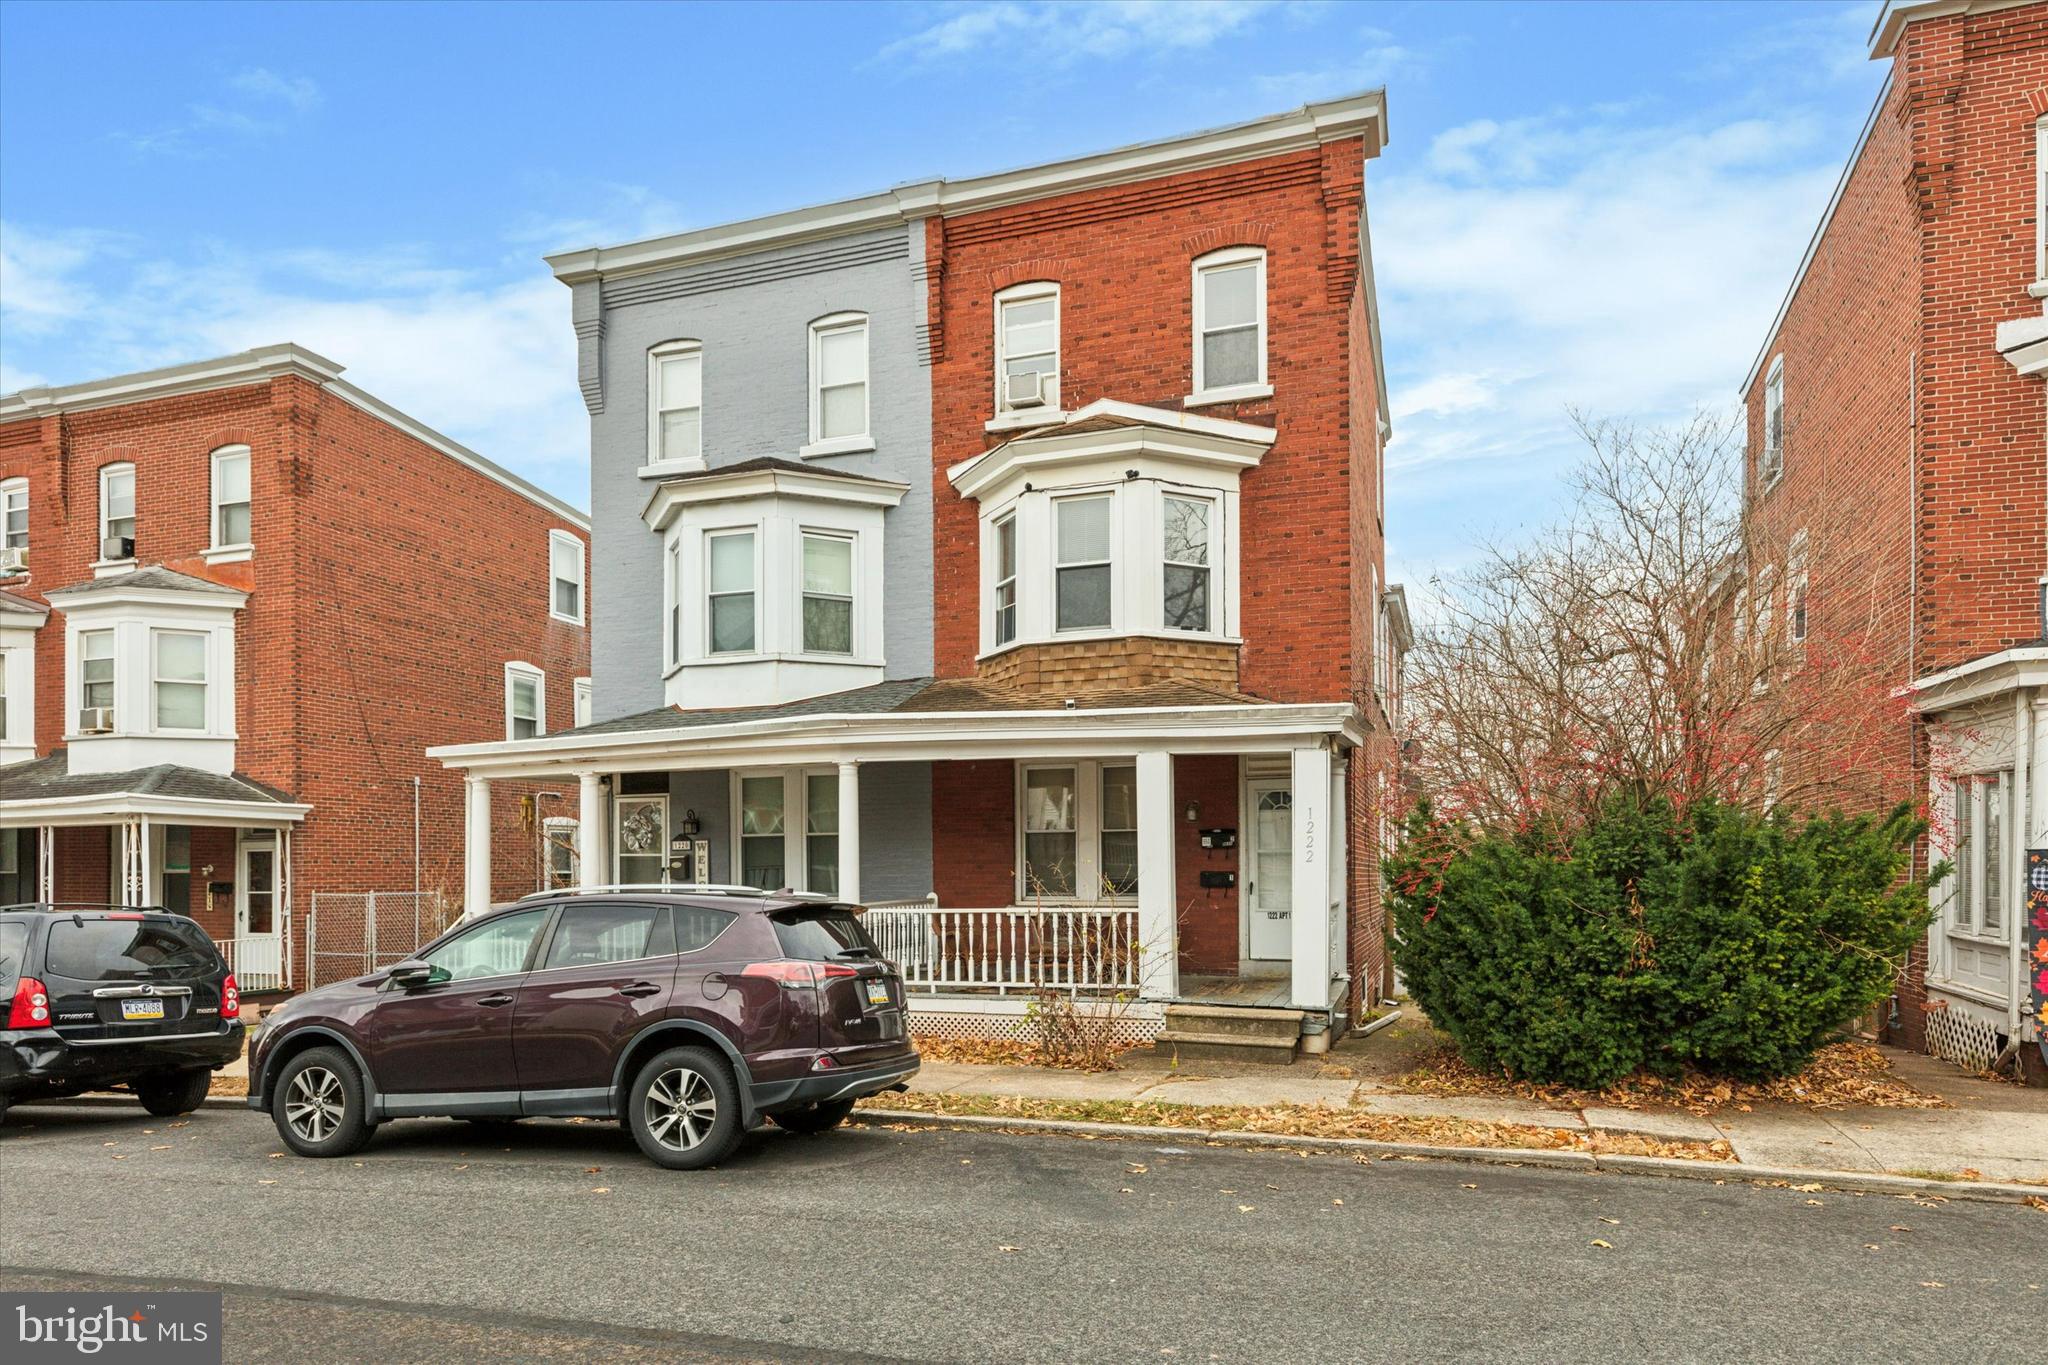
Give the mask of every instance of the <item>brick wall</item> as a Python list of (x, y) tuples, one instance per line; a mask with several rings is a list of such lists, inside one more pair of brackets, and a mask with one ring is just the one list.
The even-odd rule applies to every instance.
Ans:
[[(1179, 932), (1179, 968), (1180, 972), (1236, 975), (1239, 968), (1241, 874), (1238, 886), (1218, 890), (1200, 886), (1201, 871), (1240, 872), (1240, 849), (1203, 849), (1200, 844), (1200, 829), (1215, 827), (1240, 828), (1238, 758), (1228, 755), (1181, 755), (1174, 758), (1176, 909)], [(1183, 818), (1190, 802), (1199, 807), (1199, 818), (1192, 823)]]
[(933, 889), (943, 907), (979, 908), (1011, 905), (1016, 899), (1016, 837), (1014, 765), (1008, 760), (935, 762), (931, 765)]

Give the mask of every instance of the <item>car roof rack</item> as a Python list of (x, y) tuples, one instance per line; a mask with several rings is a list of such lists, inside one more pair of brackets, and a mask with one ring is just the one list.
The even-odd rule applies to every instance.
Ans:
[(747, 884), (678, 882), (674, 883), (619, 883), (566, 887), (534, 892), (519, 898), (518, 903), (536, 899), (570, 896), (625, 893), (654, 893), (672, 895), (712, 895), (765, 899), (769, 898), (811, 900), (829, 903), (838, 899), (819, 893), (795, 891), (787, 888), (771, 891)]

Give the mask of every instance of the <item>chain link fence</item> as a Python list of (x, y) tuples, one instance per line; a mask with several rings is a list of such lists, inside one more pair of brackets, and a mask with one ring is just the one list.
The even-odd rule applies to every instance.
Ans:
[(312, 989), (371, 972), (409, 958), (461, 916), (460, 901), (437, 891), (393, 891), (385, 892), (313, 892), (306, 923), (306, 989)]

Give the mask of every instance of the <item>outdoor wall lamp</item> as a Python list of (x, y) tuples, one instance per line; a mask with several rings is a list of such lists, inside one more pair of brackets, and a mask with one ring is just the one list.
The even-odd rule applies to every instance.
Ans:
[(678, 833), (687, 837), (693, 837), (700, 832), (701, 824), (693, 808), (685, 812), (677, 827)]

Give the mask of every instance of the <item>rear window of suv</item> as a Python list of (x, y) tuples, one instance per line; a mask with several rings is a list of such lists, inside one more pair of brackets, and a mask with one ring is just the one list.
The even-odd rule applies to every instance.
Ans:
[(28, 926), (20, 921), (0, 923), (0, 998), (11, 998), (23, 971), (23, 961), (28, 939)]
[(786, 958), (810, 961), (827, 961), (849, 956), (880, 956), (879, 949), (852, 911), (836, 907), (779, 911), (772, 918), (782, 952)]
[(219, 969), (220, 960), (211, 942), (197, 925), (171, 919), (93, 919), (56, 919), (50, 927), (46, 957), (47, 971), (53, 976), (90, 981), (177, 981), (204, 978)]

